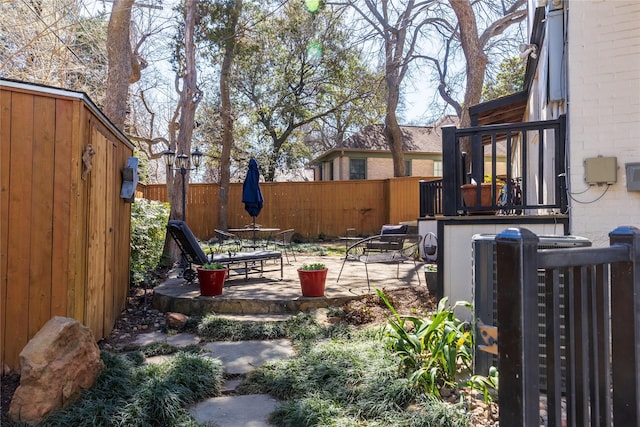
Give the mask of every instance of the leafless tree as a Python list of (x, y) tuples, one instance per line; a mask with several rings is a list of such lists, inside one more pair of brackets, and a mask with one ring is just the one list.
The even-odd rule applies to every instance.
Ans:
[(106, 57), (103, 52), (106, 38), (106, 26), (102, 17), (83, 16), (80, 4), (74, 0), (33, 0), (29, 1), (0, 1), (0, 73), (3, 77), (66, 88), (85, 92), (100, 106), (103, 97), (106, 72)]
[[(455, 110), (460, 119), (460, 126), (465, 127), (470, 126), (469, 107), (480, 102), (491, 51), (496, 49), (500, 43), (509, 43), (509, 39), (499, 39), (505, 32), (525, 20), (527, 15), (526, 0), (505, 0), (493, 2), (472, 2), (468, 0), (448, 0), (454, 15), (442, 11), (441, 15), (444, 19), (435, 24), (436, 33), (441, 36), (442, 48), (438, 56), (420, 55), (432, 64), (438, 79), (438, 92), (442, 99)], [(455, 51), (456, 47), (461, 47), (464, 57), (465, 69), (461, 93), (463, 97), (462, 102), (456, 97), (456, 77), (453, 63), (456, 58)]]
[[(184, 40), (176, 46), (184, 50), (178, 54), (179, 69), (175, 79), (175, 89), (179, 96), (178, 107), (175, 111), (174, 116), (169, 124), (169, 148), (178, 153), (183, 153), (188, 155), (191, 151), (191, 144), (195, 120), (196, 109), (202, 97), (202, 93), (197, 84), (196, 49), (194, 33), (198, 17), (197, 0), (186, 0), (184, 11)], [(182, 207), (182, 187), (187, 191), (190, 173), (189, 169), (184, 176), (179, 172), (167, 169), (167, 181), (169, 201), (171, 205), (170, 219), (182, 219), (186, 214)], [(177, 260), (177, 250), (168, 235), (163, 255), (163, 259), (173, 261)], [(177, 135), (175, 142), (172, 135)]]
[(369, 0), (353, 0), (348, 3), (366, 22), (373, 33), (382, 43), (384, 54), (384, 63), (386, 92), (385, 135), (393, 157), (394, 173), (396, 177), (405, 175), (405, 166), (401, 132), (396, 113), (399, 105), (401, 85), (408, 72), (420, 39), (422, 28), (431, 22), (427, 17), (427, 12), (432, 5), (436, 4), (437, 0), (426, 0), (418, 1), (414, 0), (400, 1), (383, 0), (379, 1)]

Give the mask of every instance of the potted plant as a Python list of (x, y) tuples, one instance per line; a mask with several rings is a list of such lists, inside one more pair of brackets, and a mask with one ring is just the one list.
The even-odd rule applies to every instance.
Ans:
[(427, 264), (424, 268), (425, 278), (430, 295), (434, 295), (437, 293), (438, 283), (438, 276), (437, 265), (433, 264)]
[[(465, 206), (470, 208), (477, 207), (491, 207), (494, 203), (494, 199), (492, 196), (492, 176), (485, 176), (484, 181), (480, 185), (480, 191), (481, 195), (480, 204), (478, 204), (477, 198), (478, 184), (474, 182), (475, 183), (464, 184), (460, 187), (462, 192), (463, 199)], [(497, 199), (500, 190), (502, 186), (502, 183), (496, 181), (496, 194), (495, 199)], [(491, 214), (496, 212), (494, 211), (474, 211), (470, 209), (468, 213), (480, 213)]]
[(209, 263), (197, 268), (198, 279), (200, 286), (200, 292), (202, 296), (213, 296), (222, 294), (224, 283), (228, 273), (228, 268), (223, 264), (212, 262), (214, 263)]
[(324, 296), (325, 285), (326, 277), (328, 270), (324, 264), (320, 263), (315, 263), (313, 264), (304, 264), (297, 270), (299, 277), (303, 296), (310, 297), (315, 297)]

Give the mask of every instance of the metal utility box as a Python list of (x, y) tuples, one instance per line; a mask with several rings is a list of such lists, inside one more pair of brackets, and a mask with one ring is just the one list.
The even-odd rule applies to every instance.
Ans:
[(592, 158), (588, 158), (584, 160), (585, 180), (588, 185), (606, 184), (613, 184), (617, 182), (617, 157), (607, 157), (599, 156)]
[(630, 191), (640, 191), (640, 163), (625, 163), (626, 174), (627, 190)]
[[(497, 302), (496, 247), (494, 234), (475, 234), (472, 239), (473, 263), (474, 319), (474, 328), (476, 348), (474, 354), (474, 373), (487, 376), (490, 366), (498, 366), (497, 356), (479, 349), (477, 345), (484, 344), (478, 329), (478, 323), (482, 322), (486, 325), (497, 326)], [(541, 371), (540, 376), (540, 388), (546, 387), (546, 369), (545, 316), (546, 310), (544, 286), (544, 272), (540, 272), (538, 276), (538, 327)], [(549, 249), (591, 246), (591, 241), (583, 237), (575, 236), (539, 236), (539, 242), (538, 249)], [(563, 313), (564, 305), (562, 292), (560, 297), (561, 313)], [(564, 341), (564, 332), (561, 326), (561, 341)], [(563, 283), (561, 277), (560, 290), (562, 291)]]

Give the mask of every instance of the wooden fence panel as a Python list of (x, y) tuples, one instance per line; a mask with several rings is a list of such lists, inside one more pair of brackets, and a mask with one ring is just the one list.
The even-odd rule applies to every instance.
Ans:
[(67, 100), (56, 100), (56, 116), (54, 148), (55, 156), (54, 160), (53, 197), (53, 218), (55, 218), (56, 224), (52, 231), (53, 236), (52, 271), (52, 289), (51, 312), (52, 316), (67, 316), (68, 301), (67, 294), (70, 278), (69, 259), (71, 255), (70, 250), (71, 244), (69, 238), (72, 229), (71, 218), (71, 208), (72, 198), (68, 190), (71, 186), (72, 170), (69, 166), (69, 160), (72, 155), (72, 145), (69, 140), (69, 136), (72, 135), (73, 115), (73, 103)]
[(92, 168), (88, 178), (90, 187), (89, 210), (89, 240), (87, 250), (88, 261), (87, 268), (87, 291), (85, 303), (85, 324), (98, 336), (102, 335), (102, 320), (104, 312), (104, 293), (106, 269), (105, 260), (107, 243), (106, 228), (106, 210), (105, 202), (108, 154), (107, 142), (94, 126), (91, 130), (91, 140), (94, 146), (95, 154), (92, 159)]
[[(33, 155), (33, 126), (29, 124), (34, 119), (33, 102), (33, 97), (23, 94), (13, 93), (11, 97), (11, 140), (22, 142), (18, 144), (11, 144), (10, 156), (9, 199), (9, 224), (7, 257), (8, 261), (7, 280), (7, 295), (4, 303), (6, 324), (6, 332), (4, 344), (4, 361), (11, 366), (19, 365), (19, 353), (28, 340), (29, 314), (28, 310), (30, 265), (24, 260), (30, 260), (31, 207), (31, 177), (33, 165), (31, 161), (26, 162), (22, 159), (31, 159)], [(11, 167), (18, 164), (22, 167)]]
[[(6, 91), (0, 90), (0, 181), (1, 185), (0, 192), (0, 218), (9, 218), (9, 199), (10, 159), (11, 113), (11, 94)], [(6, 325), (6, 309), (2, 302), (7, 300), (7, 280), (8, 258), (8, 245), (9, 225), (9, 221), (0, 221), (0, 360), (4, 360)]]
[[(53, 189), (54, 163), (50, 161), (54, 156), (55, 114), (55, 99), (48, 97), (41, 97), (35, 96), (33, 100), (36, 126), (33, 126), (33, 170), (31, 182), (31, 208), (32, 213), (30, 243), (31, 248), (30, 271), (29, 301), (50, 301), (52, 293), (51, 283), (53, 242), (52, 228), (51, 224), (53, 212)], [(33, 336), (51, 317), (51, 304), (29, 304), (28, 308), (29, 316), (29, 336)]]
[[(425, 178), (414, 177), (385, 180), (296, 182), (260, 183), (264, 201), (264, 207), (255, 222), (264, 226), (285, 229), (293, 228), (306, 238), (315, 239), (322, 235), (331, 236), (344, 235), (346, 228), (355, 228), (358, 234), (376, 234), (384, 223), (396, 223), (415, 220), (419, 215), (419, 181)], [(218, 184), (190, 184), (188, 188), (187, 203), (187, 223), (199, 239), (210, 239), (215, 235), (214, 230), (218, 225), (218, 207), (219, 188)], [(228, 221), (229, 228), (237, 228), (252, 223), (252, 219), (244, 209), (242, 202), (242, 183), (232, 183), (229, 190)], [(163, 184), (139, 186), (139, 194), (148, 199), (166, 201), (167, 197), (166, 186)]]

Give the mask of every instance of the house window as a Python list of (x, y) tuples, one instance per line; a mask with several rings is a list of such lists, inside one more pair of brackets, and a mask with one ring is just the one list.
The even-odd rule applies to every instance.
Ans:
[(349, 168), (349, 180), (355, 180), (366, 179), (366, 159), (350, 159)]
[(412, 175), (411, 170), (411, 160), (405, 160), (405, 176), (410, 176)]
[(434, 166), (433, 175), (434, 176), (441, 176), (443, 175), (442, 166), (442, 161), (434, 161), (433, 168)]
[(334, 174), (334, 164), (332, 160), (329, 164), (329, 180), (332, 181), (335, 179)]

